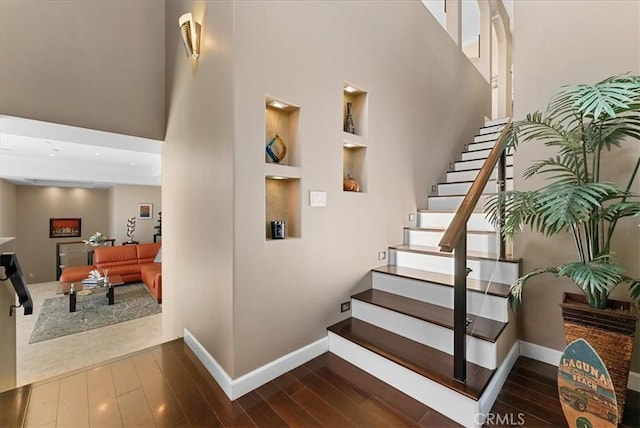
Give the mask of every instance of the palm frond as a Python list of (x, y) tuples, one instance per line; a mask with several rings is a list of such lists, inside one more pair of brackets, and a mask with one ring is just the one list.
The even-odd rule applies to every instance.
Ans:
[[(507, 191), (492, 195), (485, 201), (485, 211), (488, 219), (492, 225), (500, 228), (502, 235), (509, 239), (513, 238), (516, 232), (522, 229), (523, 225), (528, 224), (531, 217), (535, 215), (537, 208), (536, 197), (537, 199), (537, 192), (515, 191)], [(504, 218), (501, 219), (501, 207), (503, 207), (504, 214)]]
[(522, 296), (524, 287), (530, 279), (536, 276), (546, 273), (551, 273), (557, 276), (559, 269), (558, 267), (549, 267), (537, 269), (524, 275), (516, 280), (510, 287), (509, 300), (509, 304), (511, 309), (515, 311), (522, 300)]
[(594, 218), (599, 222), (603, 220), (610, 222), (620, 218), (640, 215), (640, 201), (627, 201), (623, 202), (615, 202), (607, 206), (599, 213)]
[(599, 120), (609, 117), (613, 117), (622, 112), (630, 110), (640, 99), (640, 86), (636, 75), (622, 75), (612, 77), (593, 85), (573, 85), (562, 87), (552, 100), (547, 109), (548, 116), (553, 118), (566, 117), (568, 112), (577, 111), (583, 116)]
[(613, 260), (611, 256), (607, 254), (598, 257), (588, 262), (572, 262), (564, 264), (558, 267), (557, 277), (566, 277), (570, 279), (581, 288), (590, 304), (593, 306), (593, 302), (597, 301), (601, 295), (608, 295), (613, 288), (623, 281), (623, 277), (624, 269)]
[[(527, 223), (532, 229), (549, 236), (554, 235), (569, 228), (573, 225), (587, 221), (593, 213), (600, 208), (609, 195), (614, 194), (620, 190), (618, 186), (608, 183), (587, 183), (579, 184), (553, 183), (536, 192), (536, 212), (528, 217)], [(507, 212), (507, 219), (513, 213)]]

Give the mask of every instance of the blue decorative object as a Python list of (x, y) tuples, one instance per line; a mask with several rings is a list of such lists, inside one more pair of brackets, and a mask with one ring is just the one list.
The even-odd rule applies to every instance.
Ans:
[(280, 163), (285, 157), (287, 152), (287, 148), (284, 142), (280, 136), (277, 133), (274, 138), (269, 141), (266, 146), (266, 153), (270, 160), (275, 163)]

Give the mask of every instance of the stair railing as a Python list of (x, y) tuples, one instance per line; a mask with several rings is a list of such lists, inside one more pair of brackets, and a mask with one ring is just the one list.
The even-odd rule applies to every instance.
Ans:
[[(506, 123), (500, 135), (457, 211), (439, 243), (440, 251), (447, 252), (454, 252), (454, 373), (454, 379), (464, 383), (466, 379), (466, 330), (467, 324), (466, 279), (470, 271), (467, 267), (467, 223), (483, 192), (494, 169), (498, 166), (498, 191), (503, 192), (506, 187), (506, 165), (505, 142), (511, 126), (511, 118)], [(501, 233), (500, 234), (500, 258), (505, 258), (506, 254), (505, 243)], [(502, 227), (504, 216), (504, 207), (499, 207), (500, 231)]]

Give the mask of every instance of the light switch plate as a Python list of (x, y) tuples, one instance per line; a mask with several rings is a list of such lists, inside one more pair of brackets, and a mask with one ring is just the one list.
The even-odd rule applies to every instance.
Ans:
[(326, 200), (326, 192), (320, 191), (310, 191), (309, 194), (309, 203), (311, 207), (325, 207), (327, 203)]

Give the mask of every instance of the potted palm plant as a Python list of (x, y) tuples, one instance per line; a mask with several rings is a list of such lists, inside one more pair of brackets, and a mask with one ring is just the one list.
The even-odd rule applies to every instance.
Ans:
[[(632, 189), (639, 171), (640, 156), (626, 179), (620, 183), (604, 181), (601, 173), (606, 165), (605, 153), (617, 150), (626, 144), (640, 144), (640, 75), (625, 74), (611, 77), (594, 85), (581, 84), (562, 87), (551, 100), (545, 112), (530, 113), (524, 120), (514, 122), (505, 143), (507, 147), (516, 152), (519, 144), (542, 144), (555, 150), (555, 156), (532, 163), (523, 173), (525, 180), (539, 175), (546, 179), (545, 185), (535, 190), (502, 192), (489, 199), (487, 205), (489, 216), (496, 225), (501, 224), (503, 234), (508, 240), (524, 227), (549, 236), (569, 233), (575, 244), (575, 260), (563, 264), (536, 269), (519, 278), (510, 288), (510, 301), (514, 310), (522, 300), (524, 288), (532, 278), (546, 273), (571, 279), (581, 294), (566, 293), (561, 304), (565, 326), (565, 335), (568, 343), (580, 337), (588, 341), (601, 356), (613, 378), (621, 420), (626, 394), (626, 389), (638, 313), (634, 307), (640, 300), (640, 279), (627, 276), (611, 248), (620, 218), (640, 215), (640, 198)], [(621, 284), (627, 286), (632, 302), (617, 302), (609, 298), (612, 291)]]

